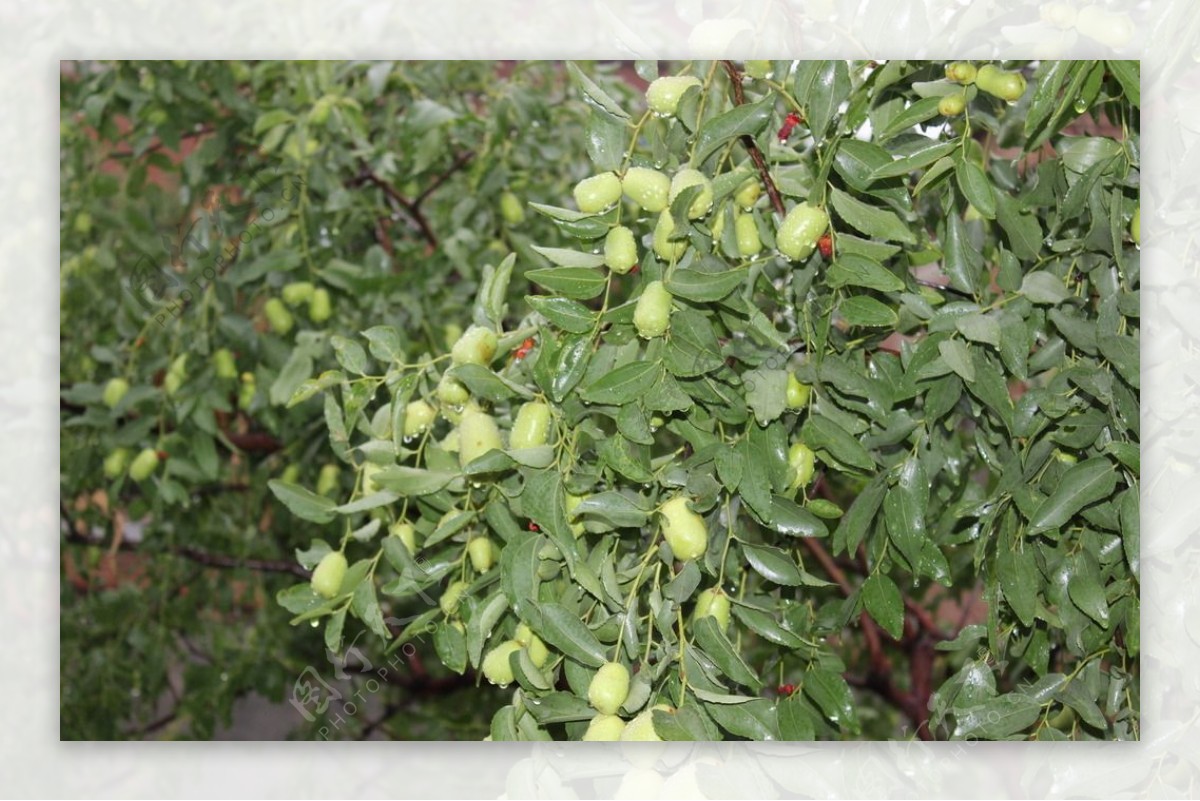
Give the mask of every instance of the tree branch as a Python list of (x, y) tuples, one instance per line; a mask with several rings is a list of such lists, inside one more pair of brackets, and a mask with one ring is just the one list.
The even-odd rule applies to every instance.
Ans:
[[(165, 551), (165, 553), (187, 559), (209, 567), (228, 569), (245, 569), (258, 572), (275, 573), (287, 573), (307, 581), (312, 574), (297, 563), (289, 560), (276, 560), (252, 558), (241, 559), (224, 554), (208, 552), (192, 546), (176, 546)], [(67, 542), (85, 545), (97, 545), (98, 543), (74, 531), (73, 527), (68, 526)], [(132, 543), (124, 539), (119, 545), (119, 550), (128, 551), (136, 551), (138, 547), (137, 543)]]
[(466, 165), (474, 156), (474, 152), (466, 151), (457, 156), (449, 167), (441, 173), (414, 199), (407, 198), (391, 183), (374, 172), (364, 158), (360, 160), (360, 170), (358, 175), (348, 181), (346, 185), (355, 186), (370, 183), (380, 188), (388, 199), (407, 214), (416, 226), (431, 251), (438, 247), (439, 241), (428, 220), (421, 209), (421, 204), (452, 175)]
[[(743, 135), (740, 139), (748, 151), (761, 176), (772, 206), (777, 215), (783, 216), (786, 211), (780, 193), (771, 176), (764, 157), (753, 138), (749, 135)], [(722, 60), (722, 64), (729, 76), (734, 98), (735, 105), (743, 105), (745, 101), (741, 81), (741, 74), (736, 66), (730, 60)]]

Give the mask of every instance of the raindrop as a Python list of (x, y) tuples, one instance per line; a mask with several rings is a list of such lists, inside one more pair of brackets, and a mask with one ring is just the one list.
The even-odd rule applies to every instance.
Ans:
[(1088, 103), (1084, 99), (1080, 98), (1075, 101), (1074, 105), (1074, 109), (1076, 113), (1081, 114), (1086, 111), (1088, 107)]
[(229, 680), (229, 676), (227, 672), (222, 672), (220, 675), (220, 679), (222, 682), (226, 682)]
[(413, 444), (411, 443), (417, 438), (412, 435), (404, 435), (402, 441), (405, 445)]
[(319, 625), (319, 621), (315, 619), (311, 621), (310, 622), (310, 627), (313, 628), (317, 628)]

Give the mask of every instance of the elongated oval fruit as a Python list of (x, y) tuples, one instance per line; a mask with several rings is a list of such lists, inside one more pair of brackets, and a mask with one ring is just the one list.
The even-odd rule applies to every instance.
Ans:
[(631, 167), (626, 172), (622, 180), (622, 187), (624, 194), (646, 211), (652, 213), (661, 212), (668, 204), (671, 181), (666, 175), (654, 169), (642, 167)]
[(450, 406), (460, 406), (466, 403), (470, 398), (470, 394), (466, 387), (449, 375), (443, 375), (438, 384), (436, 392), (439, 401)]
[(751, 257), (762, 251), (762, 243), (754, 217), (749, 214), (743, 214), (735, 219), (735, 230), (739, 254), (744, 257)]
[(606, 236), (604, 248), (605, 264), (614, 272), (620, 274), (627, 274), (637, 262), (638, 258), (636, 243), (632, 231), (624, 226), (616, 226), (610, 230)]
[(322, 466), (319, 472), (316, 487), (316, 491), (319, 495), (326, 496), (330, 495), (337, 488), (339, 483), (340, 469), (336, 464), (330, 463)]
[(574, 187), (573, 194), (577, 205), (580, 211), (589, 214), (601, 212), (610, 207), (620, 199), (622, 192), (622, 186), (621, 181), (614, 172), (606, 172), (582, 180)]
[(676, 112), (682, 95), (693, 86), (700, 86), (701, 82), (695, 76), (666, 76), (657, 79), (650, 83), (646, 93), (647, 106), (653, 111), (662, 115), (673, 116)]
[(436, 418), (436, 410), (427, 402), (423, 400), (417, 400), (406, 404), (403, 432), (403, 437), (413, 437), (425, 432)]
[(938, 112), (944, 116), (950, 117), (959, 115), (964, 112), (966, 105), (965, 96), (961, 94), (944, 95), (939, 101), (938, 106)]
[(294, 325), (294, 317), (279, 298), (271, 298), (264, 305), (263, 310), (268, 322), (273, 330), (280, 335), (286, 335)]
[(473, 567), (479, 573), (485, 573), (493, 566), (493, 548), (491, 540), (485, 536), (471, 538), (467, 545), (468, 556)]
[(332, 303), (330, 293), (324, 288), (316, 288), (309, 303), (309, 317), (315, 323), (320, 323), (324, 322), (330, 318), (332, 314)]
[(494, 449), (503, 449), (501, 434), (491, 415), (476, 408), (469, 408), (464, 411), (458, 428), (459, 440), (459, 457), (461, 466), (465, 466), (475, 459)]
[(1133, 242), (1140, 245), (1140, 204), (1135, 209), (1131, 219), (1130, 228), (1130, 234)]
[(375, 494), (383, 489), (374, 480), (374, 475), (382, 470), (382, 466), (372, 462), (365, 462), (362, 467), (363, 490), (364, 494)]
[(135, 481), (140, 483), (150, 477), (158, 467), (159, 461), (159, 457), (157, 451), (152, 448), (145, 448), (135, 457), (129, 468), (130, 477)]
[(815, 471), (815, 454), (808, 446), (800, 442), (796, 442), (789, 448), (788, 457), (789, 464), (794, 472), (794, 476), (792, 484), (793, 488), (805, 486), (811, 481)]
[(122, 400), (129, 390), (129, 384), (124, 378), (116, 377), (111, 379), (107, 382), (103, 391), (102, 401), (108, 408), (113, 408)]
[(807, 202), (799, 204), (791, 210), (779, 226), (776, 237), (777, 248), (792, 261), (799, 261), (807, 258), (812, 252), (821, 236), (829, 226), (829, 217), (823, 209), (811, 206)]
[(703, 517), (688, 507), (688, 499), (684, 496), (678, 496), (663, 504), (660, 510), (663, 517), (663, 534), (676, 559), (686, 562), (701, 557), (707, 549), (708, 541), (708, 531)]
[(532, 662), (538, 667), (542, 667), (545, 663), (549, 656), (549, 651), (543, 642), (525, 623), (520, 623), (517, 628), (513, 638), (526, 648)]
[(490, 329), (479, 325), (471, 325), (459, 338), (451, 349), (451, 360), (456, 365), (470, 364), (487, 365), (495, 355), (498, 344), (496, 333)]
[(311, 579), (311, 586), (317, 594), (327, 599), (331, 599), (337, 595), (340, 589), (348, 567), (347, 559), (341, 551), (331, 551), (322, 558), (313, 572)]
[(803, 407), (807, 404), (811, 393), (811, 388), (807, 385), (800, 382), (794, 375), (789, 373), (786, 389), (786, 404), (788, 408), (795, 409)]
[(696, 620), (706, 617), (714, 617), (722, 631), (729, 626), (731, 606), (729, 598), (719, 587), (712, 587), (701, 592), (697, 599), (694, 615)]
[(500, 198), (500, 208), (501, 214), (504, 220), (511, 225), (516, 225), (522, 223), (525, 218), (523, 206), (515, 194), (509, 191), (505, 191)]
[(514, 421), (510, 435), (510, 449), (521, 449), (537, 447), (546, 444), (551, 418), (551, 411), (548, 405), (539, 401), (531, 401), (521, 406)]
[(176, 394), (187, 378), (187, 368), (188, 354), (182, 354), (174, 359), (166, 373), (163, 382), (163, 389), (168, 396)]
[(671, 236), (675, 229), (675, 223), (668, 210), (663, 210), (660, 214), (653, 233), (653, 247), (655, 254), (665, 261), (673, 262), (681, 258), (688, 246), (688, 240), (684, 238), (672, 241)]
[(665, 704), (657, 704), (652, 707), (643, 711), (632, 719), (626, 726), (620, 737), (621, 741), (661, 741), (661, 737), (656, 732), (653, 725), (653, 712), (657, 710), (672, 712), (673, 708)]
[(645, 288), (636, 305), (633, 317), (635, 327), (642, 338), (649, 339), (663, 335), (669, 328), (673, 297), (661, 281), (652, 281)]
[(128, 463), (129, 451), (124, 448), (117, 448), (108, 454), (105, 459), (103, 465), (104, 475), (109, 478), (115, 478), (121, 475), (125, 470)]
[[(584, 499), (584, 496), (575, 495), (568, 492), (565, 497), (565, 509), (569, 522), (571, 519), (571, 515)], [(585, 530), (583, 523), (578, 521), (569, 523), (570, 528), (575, 537), (581, 536)]]
[(245, 410), (249, 409), (252, 405), (257, 393), (257, 388), (254, 372), (243, 372), (240, 379), (241, 383), (238, 389), (238, 404), (240, 409)]
[(237, 378), (238, 374), (236, 363), (232, 353), (227, 348), (221, 348), (214, 352), (211, 359), (216, 376), (221, 379), (226, 380), (233, 380)]
[(315, 288), (311, 282), (307, 281), (301, 281), (297, 282), (291, 282), (283, 287), (281, 293), (284, 302), (291, 306), (296, 306), (310, 302), (314, 294)]
[(734, 198), (737, 205), (743, 209), (749, 209), (753, 207), (761, 195), (762, 189), (761, 184), (755, 179), (749, 179), (739, 188)]
[(615, 715), (628, 696), (630, 681), (629, 670), (620, 662), (608, 662), (600, 667), (590, 682), (587, 695), (590, 704), (601, 713), (607, 715)]
[(977, 70), (975, 66), (969, 62), (958, 61), (948, 64), (945, 68), (945, 75), (948, 80), (962, 84), (971, 84), (976, 80)]
[(625, 721), (615, 715), (599, 714), (592, 718), (582, 738), (583, 741), (619, 741), (626, 725)]
[(673, 202), (684, 190), (693, 186), (700, 186), (701, 190), (688, 207), (688, 219), (696, 219), (704, 216), (711, 209), (713, 202), (713, 189), (711, 181), (701, 171), (691, 168), (686, 168), (676, 173), (671, 182), (669, 201)]
[(397, 537), (411, 554), (415, 554), (417, 550), (416, 541), (416, 532), (414, 526), (410, 523), (406, 521), (396, 521), (390, 526), (389, 531), (392, 536)]
[(979, 68), (976, 78), (976, 84), (981, 90), (1012, 103), (1017, 100), (1024, 94), (1026, 87), (1025, 78), (1020, 73), (1004, 71), (994, 64), (987, 64)]
[(482, 671), (485, 677), (490, 683), (503, 687), (511, 683), (514, 679), (513, 670), (509, 660), (509, 656), (521, 650), (521, 645), (514, 640), (508, 640), (501, 643), (489, 651), (485, 656), (482, 662)]
[(449, 616), (454, 614), (457, 610), (463, 594), (468, 586), (466, 581), (456, 580), (448, 585), (439, 600), (439, 607), (443, 613)]

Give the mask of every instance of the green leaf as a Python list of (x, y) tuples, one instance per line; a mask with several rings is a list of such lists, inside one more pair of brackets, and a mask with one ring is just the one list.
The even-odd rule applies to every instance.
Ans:
[(1109, 623), (1109, 608), (1103, 585), (1093, 562), (1085, 558), (1076, 558), (1068, 579), (1068, 595), (1075, 606), (1103, 627), (1107, 628)]
[(772, 499), (772, 518), (769, 524), (771, 528), (777, 532), (786, 536), (801, 537), (824, 537), (828, 535), (828, 530), (825, 524), (814, 514), (786, 497), (775, 495)]
[(946, 237), (943, 268), (950, 280), (950, 286), (961, 292), (973, 295), (977, 292), (980, 284), (983, 265), (981, 256), (968, 240), (964, 224), (956, 214), (951, 214), (946, 220)]
[(1028, 212), (1021, 211), (1018, 202), (1003, 192), (996, 192), (997, 219), (1007, 235), (1012, 252), (1020, 259), (1028, 261), (1036, 260), (1041, 251), (1043, 243), (1043, 232), (1037, 217)]
[(786, 741), (810, 741), (815, 739), (815, 727), (811, 716), (801, 700), (801, 696), (794, 694), (780, 700), (777, 705), (777, 718), (781, 738)]
[(607, 661), (606, 650), (592, 632), (581, 620), (579, 614), (569, 610), (557, 602), (545, 602), (538, 605), (541, 612), (541, 625), (534, 627), (539, 636), (564, 654), (590, 667), (599, 667)]
[(862, 596), (865, 608), (872, 618), (894, 639), (899, 640), (903, 634), (904, 622), (904, 604), (900, 591), (892, 579), (885, 575), (877, 573), (866, 580), (862, 588)]
[(851, 690), (842, 676), (832, 671), (820, 668), (807, 671), (804, 678), (803, 693), (812, 700), (829, 721), (840, 728), (846, 728), (856, 734), (861, 730), (856, 714), (853, 697)]
[(919, 458), (910, 455), (903, 463), (896, 486), (887, 491), (884, 501), (884, 514), (890, 538), (900, 552), (916, 572), (921, 564), (921, 556), (926, 538), (926, 511), (929, 504), (929, 486), (925, 470)]
[(1100, 352), (1113, 366), (1129, 385), (1136, 389), (1140, 386), (1140, 360), (1138, 339), (1131, 336), (1103, 334), (1098, 337), (1097, 342)]
[(821, 142), (840, 105), (849, 97), (851, 85), (847, 62), (842, 60), (817, 61), (809, 70), (798, 70), (795, 85), (796, 97), (804, 108), (806, 121), (816, 141)]
[(1116, 485), (1117, 475), (1112, 463), (1101, 457), (1095, 457), (1072, 466), (1062, 477), (1054, 491), (1039, 505), (1030, 519), (1030, 534), (1064, 526), (1075, 514), (1090, 504), (1109, 496)]
[(906, 176), (911, 173), (950, 155), (962, 146), (959, 141), (941, 142), (929, 140), (927, 145), (901, 158), (893, 160), (889, 157), (888, 161), (876, 168), (870, 176), (872, 181), (890, 178)]
[(976, 313), (963, 315), (955, 318), (955, 327), (966, 339), (990, 345), (999, 348), (1001, 335), (1001, 327), (998, 319), (990, 314)]
[(892, 291), (902, 291), (905, 287), (904, 281), (877, 262), (859, 255), (839, 253), (837, 258), (826, 272), (825, 279), (829, 286), (836, 288), (849, 285), (887, 292)]
[(334, 519), (336, 503), (330, 499), (312, 492), (302, 487), (274, 479), (268, 480), (268, 486), (277, 499), (281, 501), (292, 513), (303, 519), (318, 523), (326, 523)]
[(958, 164), (956, 171), (956, 178), (963, 195), (983, 218), (991, 219), (995, 218), (997, 209), (995, 196), (992, 187), (984, 170), (976, 163), (968, 159), (962, 159)]
[(380, 486), (398, 493), (402, 496), (414, 497), (433, 494), (446, 487), (459, 476), (454, 472), (429, 470), (404, 466), (391, 466), (372, 475), (372, 480)]
[(596, 268), (604, 266), (605, 262), (603, 254), (586, 253), (569, 249), (550, 247), (542, 247), (534, 245), (532, 249), (559, 267), (576, 268)]
[(628, 125), (605, 110), (593, 108), (589, 117), (585, 142), (589, 158), (598, 169), (611, 171), (620, 169), (629, 137)]
[(1041, 705), (1029, 696), (1018, 693), (1010, 693), (964, 709), (955, 708), (956, 727), (953, 733), (953, 739), (979, 739), (992, 740), (1001, 739), (1023, 731), (1035, 723), (1041, 715)]
[(585, 267), (559, 267), (531, 270), (524, 275), (527, 279), (548, 289), (570, 298), (581, 299), (588, 299), (598, 296), (603, 292), (608, 280), (606, 273), (599, 270)]
[(680, 269), (675, 271), (665, 285), (672, 295), (696, 302), (711, 302), (723, 299), (746, 280), (749, 273), (745, 268), (735, 268), (717, 272), (703, 272), (693, 269)]
[(890, 120), (878, 133), (875, 141), (880, 144), (896, 135), (937, 116), (940, 112), (938, 111), (939, 97), (934, 96), (913, 102), (903, 111)]
[(722, 632), (715, 618), (708, 616), (694, 621), (693, 626), (696, 639), (702, 649), (724, 673), (733, 681), (757, 692), (761, 689), (762, 683), (755, 673), (743, 660), (741, 656)]
[(635, 361), (618, 367), (600, 376), (597, 380), (582, 388), (580, 396), (583, 400), (594, 403), (618, 405), (629, 403), (642, 397), (658, 379), (662, 370), (661, 362)]
[(864, 295), (858, 295), (845, 298), (838, 304), (838, 311), (848, 324), (853, 326), (874, 327), (893, 327), (898, 323), (899, 319), (897, 312), (892, 308), (871, 297)]
[(468, 388), (473, 396), (495, 402), (507, 400), (519, 396), (527, 398), (532, 397), (532, 393), (523, 386), (503, 377), (486, 367), (476, 364), (463, 364), (452, 369), (449, 374)]
[(1026, 627), (1033, 625), (1037, 609), (1040, 578), (1032, 547), (1013, 549), (1002, 543), (997, 547), (996, 566), (999, 582), (1005, 598), (1013, 611)]
[(759, 424), (764, 426), (781, 416), (786, 404), (786, 391), (788, 372), (784, 370), (759, 368), (745, 373), (743, 379), (746, 390), (746, 401), (754, 413)]
[(610, 114), (622, 120), (628, 120), (629, 116), (614, 99), (582, 71), (575, 63), (568, 61), (567, 66), (568, 72), (572, 81), (582, 92), (586, 98)]
[(364, 336), (368, 341), (368, 347), (372, 356), (385, 364), (403, 359), (403, 350), (398, 332), (393, 326), (379, 325), (370, 328), (362, 332)]
[(816, 451), (825, 451), (835, 460), (863, 470), (872, 470), (875, 466), (875, 461), (859, 441), (828, 417), (818, 414), (807, 419), (801, 430), (801, 437), (804, 442)]
[(595, 324), (596, 315), (586, 307), (575, 301), (562, 297), (526, 296), (527, 303), (551, 322), (566, 331), (577, 334), (585, 334), (591, 332)]
[(1117, 80), (1134, 107), (1140, 107), (1140, 62), (1136, 60), (1109, 60), (1105, 62), (1108, 70)]
[(776, 548), (746, 544), (742, 544), (742, 549), (748, 563), (763, 577), (777, 584), (787, 586), (798, 586), (802, 584), (803, 580), (799, 567), (794, 558), (784, 551)]
[(841, 520), (834, 536), (834, 553), (856, 553), (867, 533), (883, 500), (887, 487), (884, 474), (880, 474), (871, 480), (855, 499)]
[(705, 122), (701, 127), (696, 139), (695, 147), (691, 160), (692, 165), (700, 165), (713, 153), (731, 140), (744, 135), (754, 136), (761, 132), (771, 118), (774, 108), (774, 98), (769, 95), (760, 101), (737, 106)]
[(1069, 298), (1070, 294), (1061, 278), (1051, 273), (1044, 271), (1027, 272), (1023, 277), (1019, 292), (1028, 298), (1032, 303), (1044, 305), (1056, 305)]
[(830, 198), (832, 207), (844, 221), (854, 228), (870, 237), (909, 244), (915, 244), (916, 239), (911, 229), (895, 213), (861, 202), (840, 189), (832, 188)]
[(952, 339), (941, 341), (938, 345), (938, 350), (946, 364), (966, 382), (971, 383), (975, 381), (976, 375), (968, 344), (959, 340)]
[(705, 314), (691, 309), (681, 309), (672, 315), (667, 347), (664, 357), (665, 366), (673, 375), (687, 377), (696, 376), (713, 371), (724, 364), (719, 343), (711, 322)]

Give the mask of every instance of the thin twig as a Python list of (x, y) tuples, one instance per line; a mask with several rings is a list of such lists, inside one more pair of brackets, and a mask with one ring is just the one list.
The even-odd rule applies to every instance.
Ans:
[[(741, 141), (748, 151), (761, 176), (766, 188), (767, 193), (773, 208), (778, 215), (783, 216), (786, 211), (780, 193), (771, 176), (764, 157), (753, 138), (749, 134), (741, 136)], [(745, 101), (741, 81), (741, 74), (736, 66), (730, 60), (722, 60), (722, 64), (729, 76), (734, 98), (735, 105), (743, 105)]]

